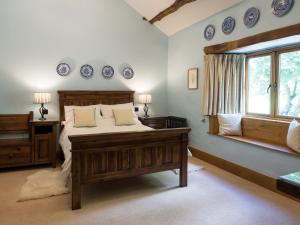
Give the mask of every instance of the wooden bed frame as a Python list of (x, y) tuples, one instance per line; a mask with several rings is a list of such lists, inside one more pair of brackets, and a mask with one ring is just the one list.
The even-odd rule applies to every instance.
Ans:
[[(187, 186), (187, 149), (189, 128), (177, 128), (173, 129), (167, 129), (132, 132), (126, 132), (69, 136), (72, 146), (71, 155), (72, 153), (72, 210), (81, 209), (81, 186), (89, 183), (100, 182), (169, 170), (180, 169), (179, 182), (181, 187)], [(58, 91), (60, 108), (60, 121), (64, 121), (64, 106), (73, 105), (77, 105), (82, 106), (96, 104), (118, 104), (132, 102), (134, 101), (134, 91)]]

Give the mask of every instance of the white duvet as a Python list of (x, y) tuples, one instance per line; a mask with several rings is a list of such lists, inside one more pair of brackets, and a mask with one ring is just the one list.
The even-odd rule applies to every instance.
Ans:
[(151, 130), (152, 128), (142, 125), (140, 121), (137, 118), (135, 119), (136, 123), (135, 125), (125, 126), (115, 126), (115, 120), (112, 118), (108, 119), (102, 119), (97, 123), (97, 127), (81, 128), (74, 128), (72, 123), (65, 124), (65, 126), (60, 136), (60, 138), (59, 142), (62, 148), (64, 154), (65, 160), (62, 166), (64, 176), (67, 177), (70, 175), (71, 169), (71, 143), (69, 140), (68, 136), (72, 135), (95, 134), (107, 133), (118, 132), (142, 131)]

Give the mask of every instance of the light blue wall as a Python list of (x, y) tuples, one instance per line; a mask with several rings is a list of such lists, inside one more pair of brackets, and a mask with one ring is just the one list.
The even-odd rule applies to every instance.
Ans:
[[(122, 0), (0, 0), (0, 113), (23, 113), (39, 107), (32, 104), (32, 93), (38, 91), (50, 91), (53, 95), (53, 102), (49, 106), (49, 117), (57, 117), (58, 113), (56, 90), (68, 89), (107, 90), (134, 90), (140, 93), (153, 93), (154, 104), (150, 107), (154, 113), (165, 114), (167, 110), (167, 90), (166, 92), (168, 42), (168, 38), (154, 26), (142, 20), (142, 17)], [(61, 77), (56, 74), (56, 65), (64, 59), (72, 64), (73, 72), (67, 77)], [(135, 77), (131, 80), (126, 80), (121, 77), (118, 67), (124, 63), (130, 64), (135, 69)], [(87, 81), (80, 77), (79, 70), (84, 63), (90, 63), (95, 69), (95, 76)], [(112, 65), (115, 69), (115, 77), (111, 80), (106, 80), (100, 76), (100, 68), (106, 64)]]
[[(141, 93), (153, 93), (154, 104), (150, 106), (153, 114), (164, 114), (168, 112), (173, 115), (187, 117), (193, 130), (190, 136), (191, 144), (196, 147), (221, 157), (267, 174), (275, 176), (300, 169), (299, 159), (242, 144), (236, 143), (207, 135), (207, 123), (201, 123), (200, 105), (201, 101), (204, 71), (203, 60), (203, 50), (205, 46), (232, 40), (268, 30), (300, 22), (300, 2), (296, 0), (294, 9), (289, 15), (283, 18), (275, 18), (272, 14), (270, 8), (271, 0), (248, 0), (236, 7), (221, 13), (191, 27), (168, 38), (154, 27), (143, 21), (140, 16), (122, 0), (28, 0), (24, 1), (16, 0), (0, 0), (0, 113), (22, 113), (35, 109), (37, 115), (36, 106), (32, 104), (32, 93), (38, 91), (50, 91), (53, 95), (53, 102), (49, 105), (50, 117), (57, 117), (58, 112), (56, 91), (62, 89), (113, 90), (111, 89), (124, 90), (131, 89)], [(254, 29), (246, 29), (242, 22), (244, 11), (251, 6), (258, 6), (262, 13), (260, 21)], [(187, 91), (186, 73), (187, 69), (196, 66), (200, 68), (200, 91)], [(222, 19), (230, 15), (234, 16), (237, 20), (236, 30), (229, 36), (224, 35), (220, 32)], [(55, 68), (65, 58), (73, 67), (73, 71), (69, 77), (61, 77), (56, 74)], [(132, 65), (136, 74), (133, 80), (124, 80), (120, 75), (118, 67), (123, 63), (128, 63)], [(89, 80), (82, 79), (79, 74), (80, 65), (89, 63), (95, 67), (95, 76)], [(105, 64), (110, 64), (115, 68), (116, 74), (112, 80), (106, 80), (100, 76), (100, 67)], [(217, 29), (216, 37), (210, 42), (205, 41), (203, 37), (204, 27), (210, 23), (215, 24)]]
[[(300, 1), (295, 0), (295, 5), (292, 11), (286, 16), (282, 18), (276, 18), (272, 13), (270, 8), (272, 0), (247, 0), (236, 6), (192, 26), (174, 35), (169, 38), (168, 71), (168, 109), (170, 114), (180, 116), (187, 117), (192, 130), (190, 137), (190, 144), (197, 148), (222, 158), (272, 176), (277, 176), (293, 171), (300, 170), (300, 158), (296, 158), (280, 153), (235, 142), (218, 137), (211, 136), (207, 134), (209, 124), (201, 122), (202, 118), (200, 111), (200, 106), (202, 95), (204, 75), (203, 48), (207, 46), (237, 39), (270, 30), (300, 22)], [(246, 28), (243, 23), (243, 16), (245, 11), (252, 6), (258, 7), (261, 12), (261, 18), (257, 25), (251, 29)], [(199, 72), (200, 78), (198, 91), (189, 91), (187, 88), (187, 69), (193, 67), (199, 67)], [(228, 16), (234, 16), (237, 22), (235, 31), (230, 35), (224, 35), (221, 30), (221, 26), (223, 19)], [(206, 26), (210, 23), (216, 25), (216, 34), (214, 40), (209, 42), (203, 38), (203, 33)]]

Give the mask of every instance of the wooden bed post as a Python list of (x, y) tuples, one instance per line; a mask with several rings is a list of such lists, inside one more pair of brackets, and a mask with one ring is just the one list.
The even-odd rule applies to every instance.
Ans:
[(181, 154), (182, 160), (181, 159), (180, 176), (180, 187), (186, 187), (187, 185), (187, 160), (188, 152), (187, 148), (188, 144), (188, 135), (186, 134), (182, 134)]
[(76, 150), (74, 151), (75, 146), (73, 146), (72, 155), (72, 210), (80, 209), (81, 207), (81, 165), (80, 152), (76, 152)]

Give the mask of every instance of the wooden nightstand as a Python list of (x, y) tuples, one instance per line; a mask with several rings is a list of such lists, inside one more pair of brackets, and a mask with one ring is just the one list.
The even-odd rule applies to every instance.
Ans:
[(161, 116), (152, 116), (148, 117), (139, 117), (139, 119), (143, 125), (148, 126), (155, 129), (163, 129), (167, 128), (167, 117)]
[(33, 120), (35, 121), (31, 121), (32, 126), (32, 130), (33, 152), (33, 160), (34, 164), (52, 164), (52, 167), (56, 167), (56, 158), (58, 142), (58, 127), (59, 121), (49, 120), (42, 121), (38, 120)]

